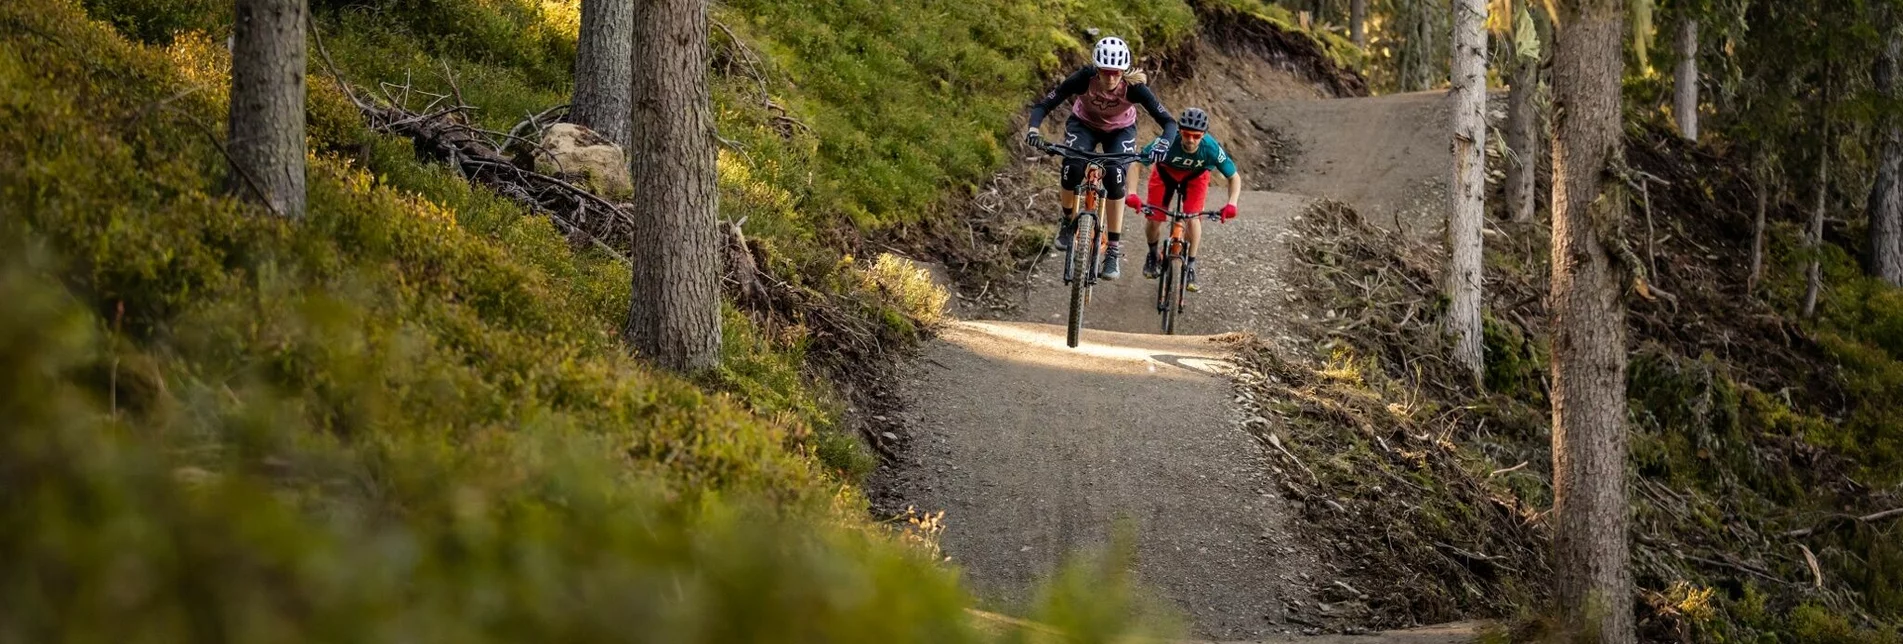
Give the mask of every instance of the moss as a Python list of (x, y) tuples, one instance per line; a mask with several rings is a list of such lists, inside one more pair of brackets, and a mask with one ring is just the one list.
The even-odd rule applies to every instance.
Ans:
[(1789, 627), (1800, 642), (1822, 644), (1895, 644), (1901, 640), (1895, 631), (1873, 631), (1855, 628), (1839, 614), (1819, 606), (1807, 604), (1792, 610)]
[(1536, 403), (1544, 399), (1542, 380), (1548, 369), (1545, 349), (1527, 338), (1517, 326), (1486, 315), (1483, 319), (1483, 334), (1485, 365), (1484, 383), (1488, 391), (1515, 398), (1523, 398)]
[(1253, 16), (1270, 24), (1283, 31), (1303, 35), (1316, 41), (1319, 49), (1336, 67), (1347, 70), (1361, 70), (1367, 54), (1342, 34), (1323, 29), (1303, 29), (1296, 15), (1285, 7), (1263, 0), (1213, 0), (1218, 3)]

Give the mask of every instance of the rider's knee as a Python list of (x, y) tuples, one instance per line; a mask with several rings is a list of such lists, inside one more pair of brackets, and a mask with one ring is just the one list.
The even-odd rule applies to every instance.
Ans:
[(1120, 200), (1127, 194), (1125, 177), (1126, 171), (1120, 168), (1114, 168), (1104, 174), (1103, 180), (1105, 196), (1112, 200)]
[(1066, 159), (1063, 165), (1060, 180), (1060, 187), (1064, 190), (1073, 192), (1082, 184), (1086, 170), (1085, 163)]

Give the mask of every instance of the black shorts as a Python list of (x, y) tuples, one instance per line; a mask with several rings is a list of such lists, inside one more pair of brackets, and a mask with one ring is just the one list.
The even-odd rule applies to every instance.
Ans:
[[(1137, 129), (1135, 125), (1108, 132), (1097, 131), (1075, 118), (1067, 119), (1065, 145), (1087, 151), (1136, 154)], [(1121, 200), (1126, 194), (1126, 166), (1107, 167), (1103, 180), (1105, 193), (1104, 197), (1111, 200)], [(1064, 159), (1061, 186), (1068, 191), (1074, 191), (1083, 181), (1087, 164), (1083, 160)]]

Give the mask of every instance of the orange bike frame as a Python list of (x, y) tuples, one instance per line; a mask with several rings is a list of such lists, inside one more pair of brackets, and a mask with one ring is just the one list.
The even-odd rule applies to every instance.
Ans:
[(1081, 209), (1093, 212), (1097, 212), (1101, 217), (1101, 213), (1098, 209), (1098, 201), (1099, 191), (1096, 187), (1101, 179), (1101, 169), (1095, 164), (1089, 164), (1085, 178), (1084, 203)]

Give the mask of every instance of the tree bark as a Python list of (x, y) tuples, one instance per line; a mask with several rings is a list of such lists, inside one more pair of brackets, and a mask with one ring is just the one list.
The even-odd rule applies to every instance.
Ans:
[(1699, 80), (1697, 61), (1699, 46), (1697, 20), (1687, 17), (1681, 21), (1676, 46), (1677, 59), (1675, 75), (1675, 94), (1674, 113), (1682, 137), (1695, 142), (1698, 138)]
[(1368, 0), (1350, 0), (1350, 29), (1351, 41), (1358, 47), (1365, 49), (1367, 45), (1366, 36), (1367, 4)]
[(583, 0), (575, 71), (575, 88), (568, 120), (593, 130), (625, 150), (629, 149), (630, 139), (634, 0)]
[[(1752, 233), (1753, 237), (1747, 283), (1747, 293), (1755, 294), (1762, 275), (1764, 254), (1766, 219), (1770, 195), (1771, 182), (1768, 180), (1769, 170), (1761, 170), (1757, 178), (1756, 195), (1756, 210)], [(1760, 156), (1760, 168), (1763, 160)]]
[(1437, 85), (1441, 78), (1438, 74), (1438, 63), (1447, 52), (1438, 51), (1436, 39), (1439, 34), (1435, 3), (1425, 0), (1404, 0), (1397, 9), (1396, 21), (1401, 28), (1397, 30), (1405, 34), (1398, 44), (1396, 56), (1396, 71), (1401, 89), (1408, 92), (1427, 90)]
[(1626, 644), (1637, 641), (1632, 609), (1633, 580), (1628, 569), (1629, 504), (1626, 476), (1625, 313), (1620, 273), (1607, 249), (1607, 237), (1627, 218), (1627, 199), (1620, 184), (1603, 182), (1605, 168), (1622, 154), (1621, 93), (1624, 4), (1621, 0), (1563, 0), (1557, 31), (1553, 76), (1555, 125), (1551, 300), (1554, 491), (1554, 588), (1561, 624), (1573, 641)]
[(1506, 134), (1510, 160), (1507, 165), (1505, 178), (1508, 206), (1513, 222), (1530, 223), (1536, 215), (1537, 197), (1538, 156), (1540, 152), (1540, 118), (1537, 105), (1539, 82), (1539, 59), (1523, 58), (1516, 53), (1512, 59), (1513, 73), (1509, 94), (1508, 125)]
[(1828, 203), (1829, 184), (1831, 123), (1826, 112), (1823, 120), (1822, 135), (1819, 152), (1815, 207), (1812, 212), (1805, 240), (1805, 247), (1809, 255), (1806, 274), (1807, 285), (1802, 305), (1802, 314), (1806, 317), (1814, 317), (1821, 290), (1821, 265), (1822, 237)]
[(1482, 229), (1484, 222), (1487, 36), (1484, 27), (1487, 11), (1486, 0), (1458, 0), (1454, 8), (1454, 37), (1452, 77), (1455, 102), (1452, 147), (1454, 158), (1448, 238), (1450, 260), (1445, 281), (1449, 296), (1448, 331), (1454, 338), (1456, 360), (1468, 371), (1477, 386), (1483, 379), (1484, 367), (1482, 317)]
[[(1892, 107), (1885, 109), (1877, 127), (1880, 155), (1877, 160), (1876, 174), (1867, 206), (1870, 254), (1868, 266), (1871, 275), (1893, 285), (1903, 285), (1903, 192), (1898, 186), (1899, 173), (1903, 171), (1903, 124), (1891, 111)], [(1895, 10), (1883, 5), (1878, 25), (1883, 29), (1884, 46), (1874, 66), (1872, 79), (1880, 96), (1892, 102), (1903, 100), (1903, 92), (1899, 92), (1897, 79), (1899, 60), (1903, 60), (1903, 28), (1899, 28)]]
[(235, 0), (228, 129), (228, 150), (231, 162), (230, 190), (262, 202), (280, 215), (299, 219), (306, 211), (305, 101), (306, 97), (306, 5), (304, 0)]
[(717, 205), (716, 156), (707, 73), (708, 29), (705, 0), (635, 0), (635, 20), (632, 139), (641, 142), (645, 150), (629, 155), (633, 184), (641, 205), (635, 217), (635, 252), (632, 261), (632, 303), (625, 334), (635, 352), (665, 367), (689, 372), (716, 364), (720, 347), (719, 237), (716, 228)]

